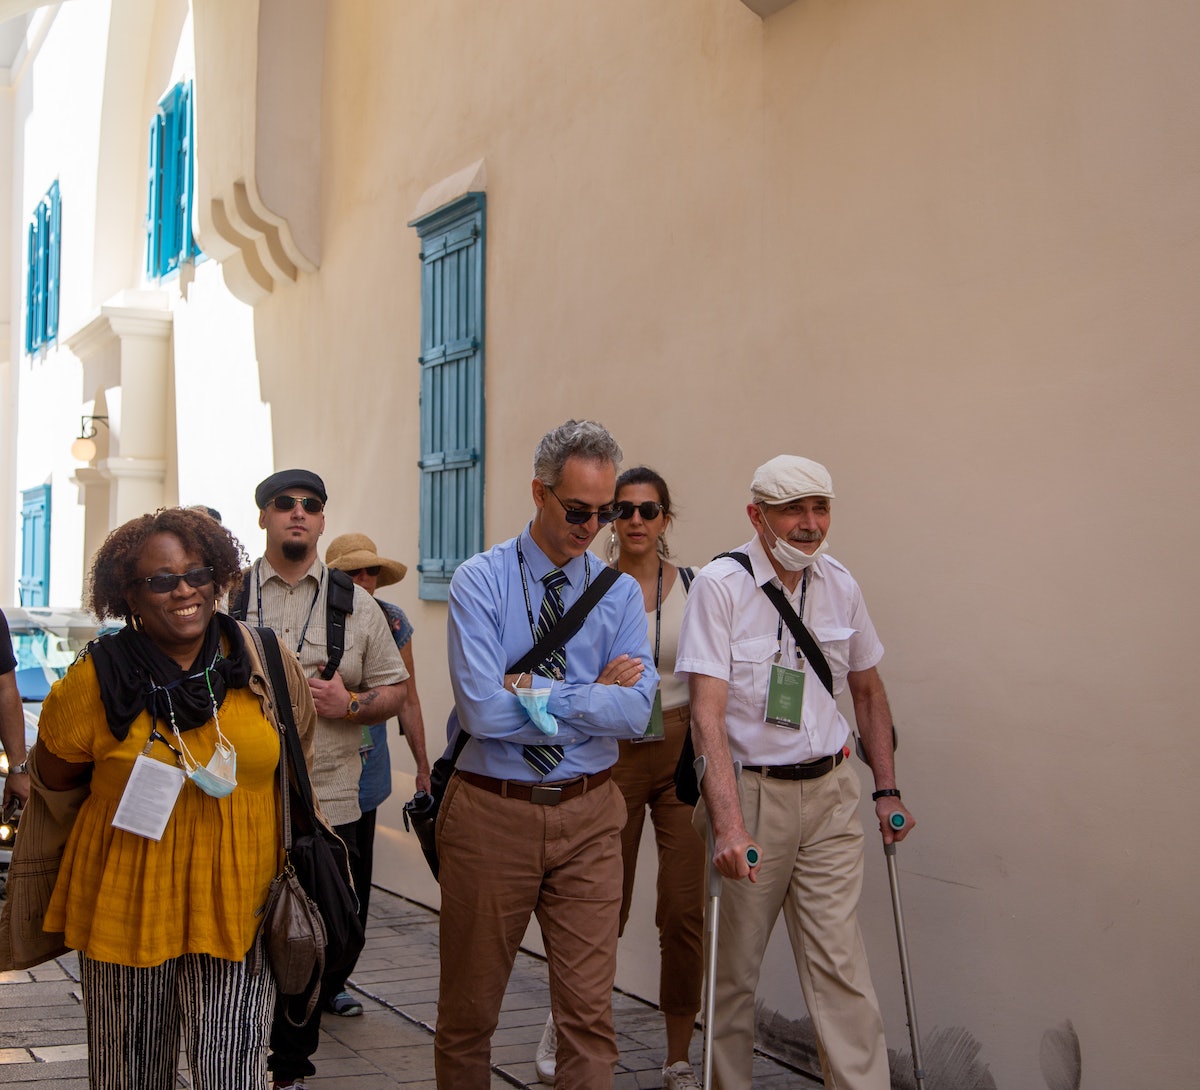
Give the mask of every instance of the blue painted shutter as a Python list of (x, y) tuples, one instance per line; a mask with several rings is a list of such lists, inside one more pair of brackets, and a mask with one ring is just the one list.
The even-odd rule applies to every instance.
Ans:
[(49, 605), (51, 485), (43, 485), (22, 492), (22, 568), (19, 586), (20, 604), (24, 606), (42, 606)]
[(193, 211), (195, 195), (195, 168), (194, 145), (195, 131), (194, 100), (194, 83), (182, 84), (181, 122), (182, 126), (182, 175), (181, 212), (183, 245), (180, 258), (185, 261), (194, 259), (200, 252), (195, 240), (192, 229)]
[(25, 347), (27, 353), (32, 353), (39, 343), (35, 326), (36, 296), (36, 271), (38, 238), (35, 218), (30, 222), (27, 233), (27, 261)]
[(149, 151), (148, 186), (146, 272), (149, 279), (159, 276), (159, 248), (162, 236), (161, 197), (161, 174), (159, 166), (161, 155), (164, 120), (161, 109), (156, 114), (149, 127), (148, 146)]
[(61, 254), (61, 201), (59, 185), (56, 180), (52, 185), (48, 194), (46, 249), (45, 332), (45, 341), (56, 340), (58, 329), (60, 286)]
[(422, 329), (420, 367), (421, 474), (419, 552), (419, 594), (422, 599), (446, 600), (451, 576), (458, 565), (483, 548), (484, 352), (485, 194), (470, 194), (414, 223), (422, 242)]

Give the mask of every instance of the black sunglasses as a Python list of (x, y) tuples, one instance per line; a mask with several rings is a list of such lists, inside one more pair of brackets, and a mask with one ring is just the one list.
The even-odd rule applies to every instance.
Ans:
[(166, 594), (174, 591), (181, 580), (187, 583), (190, 587), (197, 588), (209, 585), (213, 582), (213, 570), (212, 566), (193, 568), (184, 574), (157, 574), (147, 577), (135, 579), (133, 585), (145, 583), (151, 592), (159, 594)]
[(548, 483), (545, 487), (563, 508), (566, 520), (569, 524), (579, 526), (586, 525), (594, 516), (597, 520), (600, 527), (612, 522), (616, 516), (615, 509), (611, 506), (598, 509), (585, 509), (568, 507), (557, 495)]
[(311, 514), (317, 514), (322, 512), (325, 502), (316, 497), (302, 497), (283, 494), (276, 496), (272, 501), (273, 506), (280, 511), (291, 511), (298, 502), (305, 512)]
[(616, 501), (613, 506), (616, 519), (627, 520), (632, 518), (635, 511), (640, 515), (643, 521), (651, 521), (659, 516), (665, 509), (663, 504), (652, 501), (644, 501), (639, 504), (635, 504), (630, 501)]
[(363, 567), (345, 571), (352, 579), (364, 573), (365, 572), (368, 576), (375, 577), (379, 575), (381, 571), (381, 565), (373, 565), (375, 566)]

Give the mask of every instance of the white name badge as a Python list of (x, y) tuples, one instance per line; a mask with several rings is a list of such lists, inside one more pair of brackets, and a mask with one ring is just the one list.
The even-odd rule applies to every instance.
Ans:
[(161, 838), (185, 780), (184, 772), (176, 766), (155, 760), (142, 754), (136, 760), (112, 822), (113, 826), (122, 830), (157, 841)]

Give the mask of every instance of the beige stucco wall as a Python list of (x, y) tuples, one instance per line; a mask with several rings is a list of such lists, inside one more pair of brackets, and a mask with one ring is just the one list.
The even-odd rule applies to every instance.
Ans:
[[(883, 666), (902, 733), (901, 781), (921, 825), (900, 856), (924, 1028), (969, 1030), (1001, 1088), (1038, 1087), (1041, 1034), (1068, 1018), (1080, 1035), (1087, 1085), (1184, 1084), (1192, 1067), (1183, 1044), (1196, 1017), (1194, 948), (1197, 833), (1189, 817), (1188, 775), (1198, 756), (1182, 691), (1192, 551), (1196, 320), (1197, 13), (1187, 5), (805, 1), (763, 22), (736, 2), (479, 5), (463, 1), (407, 7), (362, 3), (330, 11), (325, 54), (322, 269), (257, 306), (256, 327), (265, 396), (275, 408), (277, 462), (314, 464), (330, 483), (329, 534), (361, 528), (410, 564), (416, 559), (418, 242), (405, 224), (426, 188), (480, 158), (488, 171), (487, 540), (515, 533), (529, 513), (529, 453), (540, 432), (570, 415), (594, 415), (671, 480), (682, 507), (676, 545), (692, 561), (745, 539), (745, 484), (755, 464), (785, 448), (826, 460), (837, 483), (832, 549), (858, 573), (889, 652)], [(893, 1047), (907, 1046), (881, 853), (871, 847), (864, 919)], [(445, 716), (444, 606), (416, 602), (413, 580), (393, 589), (418, 626), (417, 656), (429, 723)], [(384, 831), (383, 875), (399, 889), (435, 897), (404, 834)], [(622, 953), (622, 980), (653, 992), (651, 925), (642, 919)], [(768, 1006), (799, 1015), (798, 991), (781, 945), (761, 991)]]

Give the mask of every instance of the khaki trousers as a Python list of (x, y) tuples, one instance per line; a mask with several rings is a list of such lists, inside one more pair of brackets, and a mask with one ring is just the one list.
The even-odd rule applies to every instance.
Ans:
[(612, 780), (555, 807), (498, 796), (454, 776), (443, 799), (437, 830), (440, 865), (440, 984), (435, 1045), (435, 1070), (438, 1090), (490, 1090), (490, 1046), (515, 956), (531, 915), (539, 920), (549, 965), (551, 1003), (558, 1034), (556, 1086), (577, 1090), (611, 1090), (618, 1055), (612, 1018), (611, 995), (615, 977), (618, 918), (621, 896), (620, 831), (625, 819), (624, 801)]
[[(857, 813), (861, 785), (848, 760), (825, 776), (814, 780), (786, 781), (744, 772), (738, 786), (746, 829), (763, 850), (757, 882), (725, 880), (722, 891), (715, 994), (714, 1079), (716, 1090), (750, 1090), (753, 1057), (756, 989), (767, 942), (782, 910), (804, 998), (815, 1028), (826, 1090), (889, 1090), (889, 1066), (881, 1018), (856, 917), (863, 874), (863, 829)], [(693, 818), (701, 831), (708, 817), (701, 801)]]

